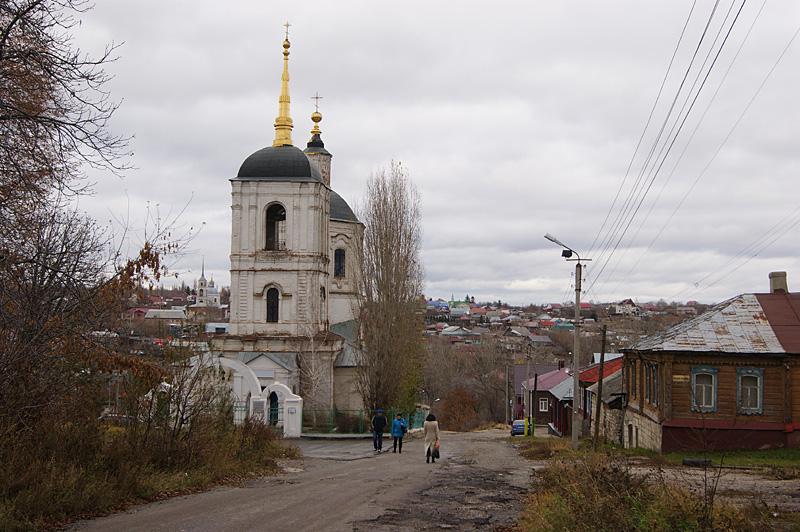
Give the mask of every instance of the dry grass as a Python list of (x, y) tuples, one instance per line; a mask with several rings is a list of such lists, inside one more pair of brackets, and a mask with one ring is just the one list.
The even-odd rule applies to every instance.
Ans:
[(198, 426), (184, 439), (185, 443), (166, 456), (153, 450), (158, 447), (144, 449), (133, 446), (128, 438), (129, 429), (90, 423), (83, 424), (67, 423), (50, 427), (35, 438), (4, 442), (0, 451), (0, 530), (28, 530), (52, 527), (77, 518), (110, 512), (132, 504), (200, 490), (218, 484), (276, 472), (276, 458), (297, 456), (297, 449), (283, 444), (272, 428), (259, 423), (246, 423), (240, 426), (209, 420), (202, 427)]
[(609, 454), (561, 452), (550, 445), (541, 445), (536, 450), (541, 456), (551, 451), (555, 457), (545, 469), (537, 473), (534, 486), (519, 524), (520, 530), (618, 531), (622, 530), (641, 531), (759, 530), (765, 527), (761, 515), (749, 516), (742, 510), (716, 501), (711, 508), (705, 506), (703, 500), (682, 488), (655, 478), (633, 474), (624, 460)]
[(568, 440), (561, 438), (523, 438), (518, 442), (514, 439), (514, 443), (519, 445), (519, 451), (522, 456), (530, 460), (546, 460), (557, 456), (573, 454)]

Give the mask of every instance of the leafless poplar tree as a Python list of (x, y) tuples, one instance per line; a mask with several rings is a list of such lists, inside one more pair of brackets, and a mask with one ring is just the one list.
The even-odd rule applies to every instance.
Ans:
[(420, 262), (421, 230), (420, 198), (404, 167), (399, 162), (393, 162), (388, 169), (380, 169), (369, 179), (363, 205), (360, 209), (360, 218), (365, 226), (363, 243), (359, 251), (360, 269), (361, 321), (364, 347), (361, 351), (357, 374), (358, 385), (366, 408), (397, 406), (412, 403), (418, 391), (422, 356), (423, 308), (420, 301), (423, 282), (423, 270)]

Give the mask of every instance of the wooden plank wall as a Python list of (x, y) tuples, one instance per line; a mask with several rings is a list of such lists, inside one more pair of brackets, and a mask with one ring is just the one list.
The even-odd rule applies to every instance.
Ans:
[[(728, 420), (739, 419), (743, 422), (768, 422), (783, 423), (785, 419), (785, 370), (781, 360), (750, 359), (717, 357), (690, 357), (676, 356), (672, 366), (672, 417), (687, 419), (721, 419)], [(763, 415), (746, 415), (737, 412), (736, 400), (737, 390), (736, 385), (737, 371), (739, 367), (763, 368), (764, 374)], [(691, 410), (691, 368), (698, 366), (713, 367), (717, 369), (717, 411), (713, 413), (702, 413)], [(799, 401), (800, 395), (796, 390), (799, 386), (794, 386), (793, 391)], [(690, 378), (680, 378), (676, 381), (675, 376), (685, 376)], [(798, 376), (800, 379), (800, 368), (796, 368)]]

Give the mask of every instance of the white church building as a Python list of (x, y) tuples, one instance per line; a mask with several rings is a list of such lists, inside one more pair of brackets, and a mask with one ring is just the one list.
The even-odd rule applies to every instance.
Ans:
[(214, 338), (210, 351), (222, 359), (239, 384), (233, 386), (238, 400), (245, 403), (248, 415), (266, 415), (271, 423), (282, 424), (289, 414), (298, 415), (297, 408), (320, 410), (358, 410), (363, 406), (355, 386), (355, 365), (358, 342), (357, 251), (363, 237), (363, 227), (345, 200), (331, 189), (331, 154), (325, 149), (319, 126), (322, 117), (318, 110), (312, 114), (313, 128), (305, 151), (293, 146), (291, 134), (293, 127), (290, 111), (288, 60), (290, 44), (287, 36), (283, 43), (283, 68), (278, 116), (275, 121), (275, 137), (272, 145), (258, 150), (244, 160), (236, 176), (230, 179), (232, 219), (230, 263), (231, 287), (229, 334)]

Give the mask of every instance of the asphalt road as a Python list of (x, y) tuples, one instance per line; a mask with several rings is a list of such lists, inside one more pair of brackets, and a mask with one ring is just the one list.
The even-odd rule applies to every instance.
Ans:
[(108, 530), (143, 531), (276, 531), (325, 530), (348, 531), (452, 529), (461, 530), (484, 530), (513, 523), (530, 478), (530, 467), (506, 441), (507, 431), (492, 430), (472, 433), (443, 433), (442, 438), (442, 459), (435, 464), (426, 464), (421, 440), (406, 441), (401, 455), (386, 451), (390, 439), (384, 442), (384, 454), (374, 455), (370, 440), (342, 441), (315, 441), (301, 440), (297, 443), (304, 455), (304, 459), (282, 462), (284, 472), (276, 476), (255, 480), (238, 487), (222, 487), (206, 492), (140, 506), (127, 512), (75, 524), (73, 530), (91, 531)]

